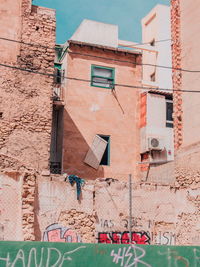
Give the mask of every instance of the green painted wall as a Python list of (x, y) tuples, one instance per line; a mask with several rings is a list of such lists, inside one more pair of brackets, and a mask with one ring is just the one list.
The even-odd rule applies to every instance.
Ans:
[(200, 247), (174, 246), (130, 245), (118, 245), (71, 243), (61, 243), (39, 242), (14, 242), (0, 241), (0, 267), (60, 267), (69, 266), (86, 267), (101, 267), (120, 266), (129, 267), (133, 266), (140, 267), (195, 267), (200, 267)]

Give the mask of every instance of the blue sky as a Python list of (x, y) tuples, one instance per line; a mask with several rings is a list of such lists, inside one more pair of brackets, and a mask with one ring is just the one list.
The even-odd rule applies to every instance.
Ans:
[(169, 5), (170, 0), (33, 0), (33, 4), (56, 9), (57, 29), (57, 43), (63, 43), (70, 38), (83, 19), (89, 19), (98, 21), (106, 23), (117, 24), (119, 27), (119, 38), (125, 40), (140, 42), (141, 40), (141, 26), (140, 22), (141, 18), (145, 16), (156, 4), (162, 4)]

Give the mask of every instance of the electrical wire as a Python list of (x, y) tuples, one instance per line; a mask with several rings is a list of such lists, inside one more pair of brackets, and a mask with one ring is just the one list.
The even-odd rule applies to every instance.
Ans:
[[(120, 84), (114, 83), (116, 84), (111, 84), (114, 86), (130, 88), (146, 90), (153, 90), (164, 91), (179, 92), (196, 93), (200, 93), (200, 91), (198, 90), (177, 89), (166, 88), (152, 87), (140, 86), (136, 86), (124, 84)], [(59, 77), (55, 74), (51, 73), (40, 72), (29, 69), (22, 68), (5, 64), (0, 63), (0, 66), (9, 68), (22, 71), (31, 73), (36, 74), (53, 77)], [(90, 83), (93, 82), (92, 80), (76, 78), (77, 77), (70, 77), (64, 76), (61, 78), (65, 79), (78, 81)], [(98, 83), (107, 84), (104, 82), (98, 81)], [(111, 87), (110, 89), (112, 89)], [(113, 89), (114, 91), (114, 88)]]
[[(192, 73), (200, 73), (200, 70), (190, 70), (181, 68), (177, 68), (166, 66), (154, 64), (146, 63), (140, 63), (128, 61), (122, 60), (118, 60), (113, 58), (109, 58), (98, 56), (91, 55), (82, 53), (68, 51), (68, 53), (86, 56), (88, 57), (92, 57), (101, 59), (110, 60), (126, 63), (130, 63), (135, 65), (146, 66), (161, 68), (166, 69), (176, 70), (176, 71)], [(43, 48), (55, 50), (55, 48), (50, 47), (37, 44), (28, 43), (21, 41), (14, 40), (6, 38), (0, 37), (0, 40), (5, 40), (9, 41), (16, 42), (27, 45), (32, 46), (42, 47)], [(159, 40), (156, 42), (166, 41), (171, 39), (167, 39), (165, 40)], [(139, 45), (143, 44), (141, 43), (142, 44), (137, 44)]]
[[(129, 45), (126, 47), (132, 47), (144, 45), (153, 43), (151, 42), (148, 42), (144, 43), (137, 43), (133, 45)], [(171, 39), (164, 39), (162, 40), (154, 41), (154, 43), (164, 42), (173, 40)], [(120, 47), (124, 47), (126, 46), (120, 45)]]
[(46, 46), (39, 44), (37, 44), (29, 43), (17, 40), (7, 38), (1, 37), (0, 36), (0, 40), (8, 41), (13, 42), (14, 42), (26, 45), (31, 46), (39, 47), (47, 49), (51, 49), (55, 51), (55, 47), (51, 48), (53, 47)]
[(124, 63), (129, 63), (135, 65), (143, 66), (147, 66), (161, 68), (175, 70), (183, 72), (198, 73), (200, 73), (200, 70), (190, 70), (179, 68), (170, 67), (166, 66), (153, 64), (147, 63), (139, 63), (130, 61), (122, 60), (115, 59), (106, 57), (98, 56), (87, 54), (76, 52), (74, 52), (68, 51), (69, 55), (70, 54), (82, 55), (88, 57), (92, 57), (100, 59), (116, 61)]
[[(10, 41), (11, 42), (15, 42), (30, 46), (43, 47), (41, 48), (51, 49), (55, 50), (55, 46), (54, 48), (51, 47), (38, 44), (29, 43), (21, 41), (8, 38), (0, 37), (0, 40)], [(151, 44), (151, 42), (147, 42), (145, 43), (136, 43), (134, 46), (133, 44), (133, 48), (135, 46), (150, 44)], [(162, 39), (164, 40), (160, 40), (153, 42), (156, 43), (170, 41), (172, 40), (170, 39)], [(125, 46), (121, 46), (119, 47), (123, 47)], [(132, 45), (129, 46), (132, 47)]]

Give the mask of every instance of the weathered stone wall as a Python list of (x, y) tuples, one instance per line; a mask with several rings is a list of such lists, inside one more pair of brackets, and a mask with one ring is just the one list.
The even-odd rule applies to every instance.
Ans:
[[(0, 193), (1, 212), (0, 213), (0, 227), (1, 239), (8, 240), (28, 240), (60, 242), (117, 243), (125, 243), (129, 242), (129, 186), (128, 182), (121, 182), (113, 179), (98, 179), (95, 181), (87, 181), (82, 189), (82, 194), (79, 201), (77, 200), (76, 183), (72, 187), (68, 181), (64, 181), (65, 177), (57, 175), (51, 176), (37, 175), (32, 172), (27, 171), (22, 173), (9, 171), (1, 174)], [(194, 186), (189, 189), (179, 185), (173, 186), (137, 182), (132, 185), (132, 235), (133, 241), (139, 244), (184, 245), (200, 245), (200, 230), (198, 221), (200, 220), (199, 206), (200, 190)]]
[[(198, 73), (193, 73), (177, 70), (173, 70), (173, 83), (174, 89), (179, 91), (174, 91), (174, 123), (175, 145), (176, 152), (175, 157), (175, 171), (176, 185), (182, 188), (196, 189), (200, 187), (200, 178), (199, 157), (200, 153), (199, 136), (199, 131), (200, 123), (198, 114), (200, 103), (196, 93), (191, 93), (181, 92), (185, 89), (194, 91), (199, 89)], [(172, 43), (173, 65), (174, 68), (180, 68), (190, 70), (198, 69), (199, 63), (198, 53), (199, 49), (198, 45), (199, 41), (199, 33), (200, 20), (197, 14), (200, 7), (200, 2), (197, 0), (179, 1), (181, 0), (171, 0)]]
[(182, 119), (182, 112), (183, 114), (182, 107), (182, 94), (181, 90), (182, 86), (182, 74), (180, 70), (177, 70), (182, 67), (181, 60), (181, 27), (180, 0), (171, 0), (171, 22), (172, 44), (172, 58), (173, 76), (172, 75), (173, 82), (173, 86), (174, 90), (175, 90), (173, 94), (174, 108), (173, 119), (174, 117), (174, 138), (175, 150), (179, 149), (183, 141), (183, 137), (182, 126), (183, 128)]
[(82, 196), (80, 201), (77, 200), (76, 189), (76, 184), (72, 187), (69, 183), (64, 181), (64, 177), (56, 175), (54, 176), (46, 176), (48, 177), (41, 176), (38, 180), (38, 196), (37, 194), (38, 203), (36, 200), (37, 205), (35, 208), (39, 229), (37, 232), (36, 240), (42, 240), (44, 232), (49, 226), (58, 224), (64, 227), (68, 227), (71, 231), (76, 232), (83, 242), (94, 242), (95, 240), (94, 234), (95, 222), (95, 215), (93, 199), (94, 185), (93, 183), (88, 183), (84, 186), (84, 190), (82, 192)]
[[(72, 187), (68, 182), (64, 182), (64, 178), (58, 177), (39, 177), (38, 194), (39, 203), (36, 211), (39, 230), (36, 240), (57, 241), (65, 242), (64, 233), (66, 236), (71, 235), (71, 240), (77, 236), (76, 241), (81, 240), (82, 242), (119, 243), (127, 243), (129, 238), (129, 190), (128, 183), (114, 180), (105, 180), (87, 181), (82, 193), (82, 197), (79, 202), (76, 198), (76, 184)], [(200, 192), (196, 189), (188, 189), (172, 186), (142, 183), (135, 183), (132, 188), (132, 234), (133, 240), (137, 243), (148, 244), (175, 245), (195, 245), (200, 244), (199, 237), (199, 231), (197, 222), (200, 218), (198, 200), (200, 196)]]
[[(21, 35), (14, 39), (24, 43), (20, 43), (19, 55), (14, 42), (13, 48), (16, 52), (17, 60), (9, 60), (9, 56), (1, 58), (8, 67), (1, 67), (1, 72), (0, 83), (1, 87), (0, 106), (1, 117), (0, 120), (0, 153), (2, 161), (6, 160), (6, 167), (17, 168), (24, 166), (38, 170), (42, 170), (48, 168), (50, 146), (52, 107), (53, 81), (53, 77), (34, 73), (34, 72), (49, 73), (53, 74), (55, 36), (55, 11), (30, 5), (30, 1), (24, 1), (22, 1), (21, 23)], [(17, 161), (19, 166), (12, 166)], [(20, 70), (22, 69), (29, 70), (29, 72)], [(16, 70), (8, 66), (16, 67)], [(45, 48), (47, 46), (50, 48)]]
[[(54, 69), (55, 24), (55, 11), (53, 10), (31, 5), (31, 0), (16, 1), (12, 9), (10, 1), (5, 3), (3, 17), (4, 26), (0, 30), (0, 36), (15, 40), (16, 42), (1, 40), (0, 44), (2, 49), (8, 46), (0, 55), (0, 61), (7, 66), (1, 67), (0, 88), (1, 92), (0, 101), (0, 168), (2, 180), (2, 192), (0, 197), (1, 205), (1, 213), (0, 222), (2, 231), (1, 238), (8, 240), (35, 240), (35, 226), (36, 224), (34, 211), (36, 187), (36, 180), (38, 173), (49, 169), (52, 111), (53, 77), (44, 74), (50, 73), (52, 76)], [(13, 22), (17, 22), (15, 26), (16, 34), (13, 34)], [(3, 35), (6, 31), (12, 33), (7, 36)], [(10, 16), (12, 23), (8, 24)]]
[(14, 171), (7, 171), (4, 173), (0, 172), (0, 240), (23, 240), (22, 223), (22, 213), (21, 204), (22, 206), (21, 192), (23, 177), (21, 173)]
[(24, 240), (28, 240), (31, 241), (35, 240), (35, 216), (34, 211), (35, 197), (36, 179), (36, 175), (33, 173), (25, 173), (23, 177), (22, 193), (22, 227), (24, 236)]

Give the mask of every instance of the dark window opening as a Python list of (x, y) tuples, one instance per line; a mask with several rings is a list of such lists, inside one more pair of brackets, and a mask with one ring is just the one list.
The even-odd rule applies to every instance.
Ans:
[(54, 174), (61, 174), (62, 168), (62, 152), (63, 132), (63, 108), (58, 108), (55, 106), (53, 106), (52, 126), (51, 139), (50, 158), (50, 172)]
[(173, 128), (173, 102), (172, 100), (166, 99), (166, 127)]
[(64, 74), (64, 70), (62, 70), (62, 64), (56, 63), (54, 65), (55, 71), (54, 78), (54, 82), (58, 84), (61, 84), (63, 79)]
[(100, 165), (106, 165), (106, 166), (110, 165), (110, 136), (100, 135), (99, 135), (100, 137), (106, 141), (107, 141), (107, 145), (105, 151), (101, 160)]

